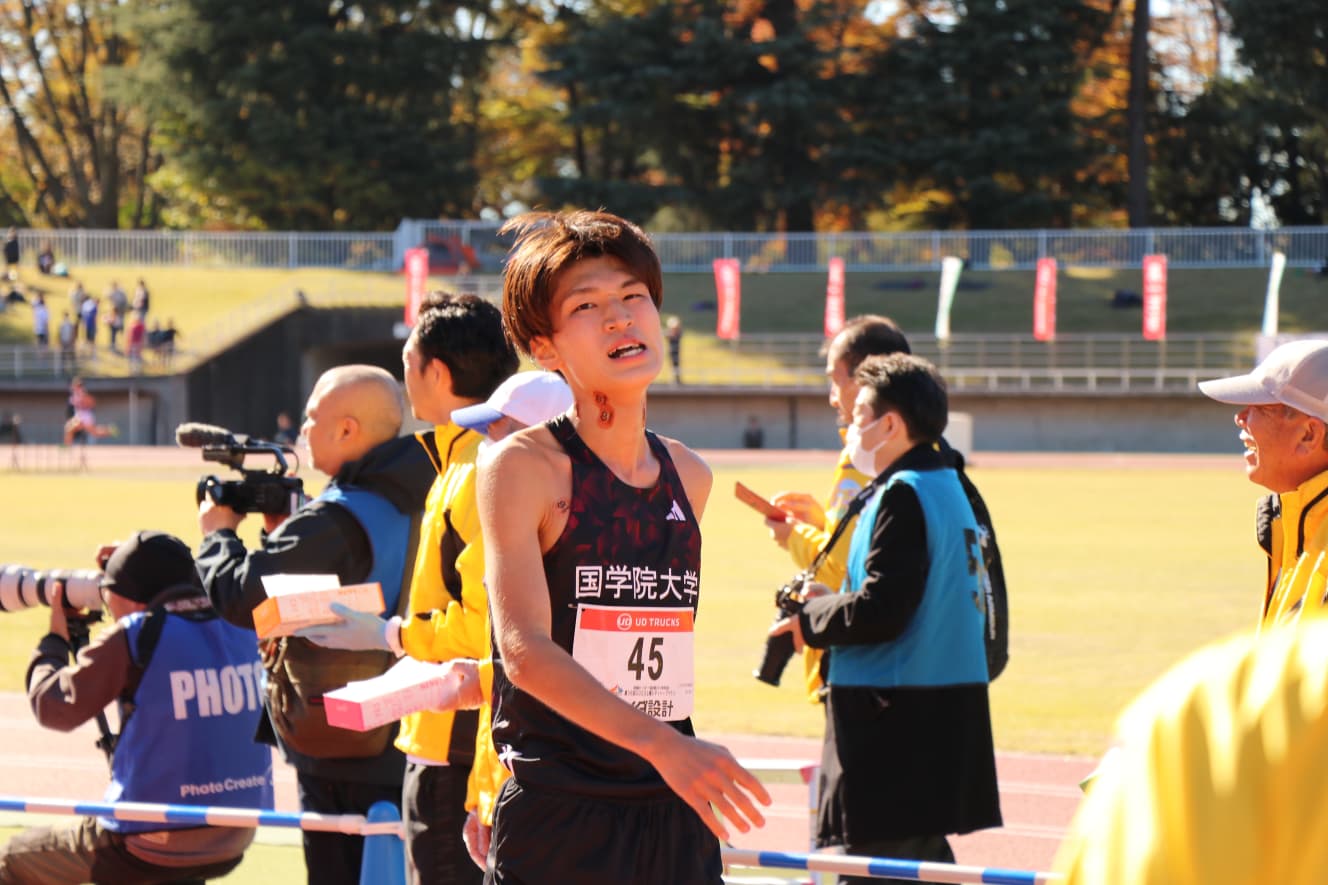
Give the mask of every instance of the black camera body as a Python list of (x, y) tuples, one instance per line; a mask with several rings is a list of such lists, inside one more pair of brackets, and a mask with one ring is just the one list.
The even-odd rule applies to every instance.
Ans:
[[(303, 482), (288, 465), (286, 456), (295, 454), (291, 447), (271, 441), (232, 433), (224, 428), (187, 422), (176, 428), (176, 440), (179, 445), (201, 448), (203, 460), (225, 464), (241, 474), (239, 480), (223, 480), (212, 474), (199, 479), (196, 489), (196, 503), (201, 503), (205, 495), (217, 505), (229, 507), (239, 513), (252, 513), (288, 515), (304, 503)], [(261, 455), (273, 458), (273, 466), (265, 470), (244, 468), (244, 460), (249, 455)]]
[[(758, 680), (773, 686), (778, 686), (784, 671), (795, 652), (794, 640), (791, 632), (767, 637), (761, 662), (753, 674)], [(774, 621), (778, 621), (801, 612), (804, 604), (803, 590), (812, 577), (803, 571), (775, 592), (776, 615)]]
[(201, 503), (205, 495), (216, 504), (228, 507), (239, 513), (255, 513), (288, 515), (304, 501), (302, 479), (261, 470), (242, 470), (243, 478), (239, 480), (223, 480), (214, 475), (207, 475), (199, 480), (196, 490), (196, 503)]

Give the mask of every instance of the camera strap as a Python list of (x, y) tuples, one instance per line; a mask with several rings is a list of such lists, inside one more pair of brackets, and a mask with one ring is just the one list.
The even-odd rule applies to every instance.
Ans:
[(878, 476), (861, 489), (850, 502), (827, 540), (804, 572), (810, 579), (819, 571), (833, 549), (849, 526), (866, 505), (877, 490), (880, 477)]

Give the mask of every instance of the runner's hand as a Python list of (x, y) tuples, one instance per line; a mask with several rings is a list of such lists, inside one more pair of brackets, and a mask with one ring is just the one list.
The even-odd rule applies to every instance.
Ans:
[(724, 818), (745, 834), (753, 827), (763, 826), (765, 821), (753, 800), (767, 806), (772, 802), (768, 792), (755, 776), (742, 767), (725, 747), (683, 735), (669, 729), (671, 736), (648, 759), (673, 791), (693, 808), (711, 831), (722, 841), (728, 842), (729, 834), (723, 823)]

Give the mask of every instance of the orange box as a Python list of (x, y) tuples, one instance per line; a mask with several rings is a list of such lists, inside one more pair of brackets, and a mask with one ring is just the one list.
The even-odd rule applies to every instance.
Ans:
[(254, 608), (252, 614), (255, 630), (259, 638), (287, 636), (304, 627), (337, 622), (340, 618), (329, 610), (334, 601), (355, 610), (378, 614), (384, 611), (385, 605), (380, 584), (375, 582), (323, 589), (285, 593), (269, 597)]

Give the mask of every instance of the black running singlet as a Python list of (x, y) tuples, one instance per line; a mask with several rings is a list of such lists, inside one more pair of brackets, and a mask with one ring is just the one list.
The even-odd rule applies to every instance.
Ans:
[[(642, 490), (623, 483), (584, 443), (567, 418), (562, 415), (546, 425), (569, 455), (572, 467), (571, 499), (566, 529), (542, 559), (551, 598), (551, 638), (620, 698), (691, 736), (692, 625), (699, 594), (701, 532), (665, 443), (646, 430), (649, 447), (661, 465), (656, 485)], [(662, 795), (669, 791), (656, 770), (640, 756), (590, 733), (516, 687), (506, 677), (495, 642), (493, 726), (494, 744), (520, 784), (553, 787), (592, 796), (639, 797)]]

